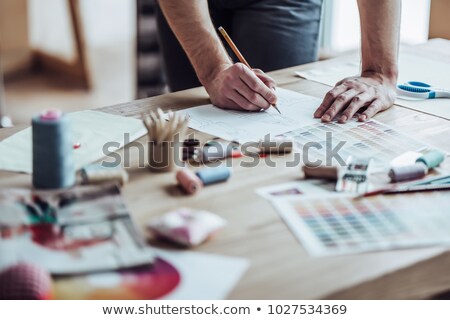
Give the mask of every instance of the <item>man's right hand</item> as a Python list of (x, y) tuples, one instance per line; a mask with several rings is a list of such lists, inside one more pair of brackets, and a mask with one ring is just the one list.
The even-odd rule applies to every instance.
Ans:
[(266, 109), (277, 102), (277, 97), (275, 91), (276, 84), (274, 80), (258, 69), (251, 70), (242, 63), (221, 66), (211, 80), (204, 83), (206, 89), (210, 96), (211, 102), (215, 105), (222, 108), (227, 109), (254, 111), (259, 111), (262, 109)]

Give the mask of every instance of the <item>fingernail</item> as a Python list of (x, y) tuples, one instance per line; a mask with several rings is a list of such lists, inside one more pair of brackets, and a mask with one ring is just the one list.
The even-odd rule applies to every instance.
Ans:
[(330, 116), (329, 115), (325, 115), (322, 117), (322, 121), (329, 122), (330, 120)]
[(339, 122), (344, 123), (346, 122), (348, 118), (346, 117), (348, 116), (342, 116), (339, 121)]
[(314, 117), (316, 118), (320, 118), (322, 116), (322, 112), (320, 112), (320, 106), (314, 113)]
[(359, 119), (361, 121), (366, 121), (367, 119), (367, 115), (364, 115), (364, 114), (360, 116)]

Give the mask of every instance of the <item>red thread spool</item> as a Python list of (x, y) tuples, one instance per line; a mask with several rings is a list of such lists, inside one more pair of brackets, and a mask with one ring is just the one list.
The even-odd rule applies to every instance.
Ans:
[(194, 194), (198, 192), (198, 191), (202, 189), (203, 185), (202, 181), (192, 172), (186, 169), (181, 170), (176, 173), (176, 178), (181, 187), (189, 194)]
[(51, 299), (51, 277), (46, 271), (39, 267), (31, 264), (20, 263), (6, 269), (0, 273), (0, 300), (46, 300)]

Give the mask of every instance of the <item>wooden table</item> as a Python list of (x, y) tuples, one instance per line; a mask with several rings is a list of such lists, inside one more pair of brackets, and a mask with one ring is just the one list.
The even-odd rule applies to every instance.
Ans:
[[(420, 249), (390, 251), (337, 257), (315, 258), (308, 255), (268, 202), (255, 194), (254, 190), (261, 186), (291, 181), (301, 177), (300, 168), (270, 168), (262, 163), (254, 168), (243, 168), (238, 165), (242, 159), (233, 159), (234, 175), (227, 183), (208, 187), (196, 196), (186, 196), (176, 187), (174, 173), (153, 174), (144, 168), (138, 168), (137, 147), (128, 149), (132, 158), (132, 166), (128, 171), (132, 180), (122, 189), (130, 210), (142, 228), (149, 219), (180, 206), (209, 210), (219, 214), (229, 220), (229, 226), (215, 239), (199, 247), (197, 251), (244, 257), (250, 260), (252, 265), (228, 298), (235, 299), (303, 299), (318, 298), (341, 299), (396, 299), (425, 298), (450, 289), (450, 253), (439, 247)], [(433, 144), (446, 150), (450, 150), (450, 125), (446, 120), (400, 107), (395, 106), (387, 111), (376, 116), (377, 120), (394, 126), (412, 136)], [(207, 95), (203, 88), (184, 91), (99, 109), (109, 113), (138, 117), (142, 112), (158, 107), (175, 110), (207, 103)], [(329, 87), (295, 77), (293, 71), (315, 67), (331, 62), (327, 61), (278, 71), (271, 73), (281, 87), (323, 98)], [(30, 176), (3, 172), (0, 176), (0, 186), (30, 187)], [(19, 129), (0, 129), (0, 139), (3, 139)], [(428, 54), (433, 46), (421, 46), (415, 51), (419, 54)], [(203, 139), (209, 138), (204, 134), (195, 134)], [(276, 161), (282, 163), (286, 160), (279, 157)], [(139, 140), (145, 143), (146, 137)]]

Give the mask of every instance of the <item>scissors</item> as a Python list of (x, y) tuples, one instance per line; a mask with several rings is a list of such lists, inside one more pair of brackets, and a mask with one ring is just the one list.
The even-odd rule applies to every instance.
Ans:
[(419, 99), (425, 99), (446, 98), (450, 98), (450, 90), (447, 89), (437, 88), (423, 82), (414, 81), (410, 81), (403, 84), (397, 84), (397, 90), (400, 96), (404, 96)]

